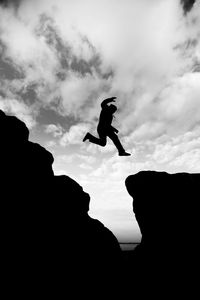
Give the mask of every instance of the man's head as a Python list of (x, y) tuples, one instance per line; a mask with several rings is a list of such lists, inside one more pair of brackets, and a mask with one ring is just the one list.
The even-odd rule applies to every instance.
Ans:
[(117, 110), (117, 107), (115, 105), (111, 104), (109, 107), (110, 110), (113, 115)]

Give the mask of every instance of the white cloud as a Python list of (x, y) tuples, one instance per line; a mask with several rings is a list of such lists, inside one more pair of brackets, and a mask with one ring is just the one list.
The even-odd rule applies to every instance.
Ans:
[[(179, 172), (183, 172), (198, 173), (200, 172), (200, 166), (199, 168), (200, 160), (200, 149), (198, 148), (199, 149), (194, 149), (190, 151), (183, 153), (182, 154), (182, 155), (177, 157), (173, 160), (170, 162), (170, 166), (174, 168), (173, 169), (179, 170)], [(200, 147), (200, 141), (198, 144), (199, 144)]]
[(93, 168), (89, 165), (86, 163), (82, 163), (81, 165), (80, 163), (80, 168), (87, 170), (92, 170)]
[(55, 145), (56, 147), (56, 142), (52, 140), (49, 141), (45, 143), (45, 147), (52, 149)]
[(83, 161), (88, 164), (92, 164), (96, 162), (96, 158), (93, 156), (84, 155), (80, 154), (75, 155), (77, 156), (77, 158), (81, 159)]
[(87, 102), (91, 103), (93, 107), (95, 101), (97, 100), (97, 95), (101, 93), (105, 88), (107, 84), (104, 79), (98, 78), (98, 74), (87, 74), (83, 76), (79, 74), (79, 75), (73, 72), (69, 72), (67, 79), (60, 84), (60, 93), (62, 100), (62, 104), (61, 111), (66, 114), (70, 114), (75, 116), (79, 116), (87, 118), (90, 114), (90, 122), (92, 116), (96, 115), (97, 112), (90, 108), (87, 104)]
[(17, 117), (21, 120), (25, 122), (25, 123), (29, 129), (36, 125), (33, 115), (34, 113), (29, 106), (27, 106), (24, 102), (14, 99), (2, 99), (0, 96), (0, 109), (1, 109), (6, 113), (14, 115)]
[(6, 46), (6, 56), (11, 59), (15, 65), (20, 67), (23, 72), (25, 72), (25, 76), (24, 85), (35, 82), (40, 84), (40, 81), (44, 81), (46, 83), (51, 84), (55, 82), (54, 74), (57, 67), (59, 67), (59, 63), (54, 53), (51, 49), (47, 44), (44, 36), (36, 35), (36, 29), (37, 23), (32, 27), (29, 22), (25, 22), (23, 18), (21, 18), (11, 9), (0, 9), (0, 22), (1, 34), (0, 36), (2, 41)]
[(65, 163), (65, 164), (72, 163), (75, 157), (73, 154), (71, 155), (57, 155), (55, 162), (58, 164), (62, 164), (61, 165)]
[(200, 120), (199, 115), (200, 117), (200, 109), (199, 105), (200, 101), (200, 88), (199, 84), (200, 80), (200, 73), (189, 73), (184, 75), (180, 78), (175, 81), (170, 88), (163, 89), (162, 97), (162, 101), (160, 105), (160, 114), (163, 113), (163, 119), (167, 121), (169, 130), (174, 132), (179, 131), (186, 132), (196, 125)]
[(53, 134), (54, 137), (58, 137), (62, 135), (63, 131), (62, 127), (60, 125), (50, 124), (48, 125), (46, 125), (45, 131), (46, 133), (50, 133)]
[(91, 154), (95, 155), (97, 154), (99, 150), (99, 146), (91, 143), (89, 143), (85, 144), (87, 143), (83, 144), (81, 148), (84, 150), (82, 151), (85, 151)]
[(137, 173), (141, 170), (150, 170), (167, 171), (171, 173), (187, 171), (188, 172), (200, 172), (200, 140), (199, 136), (200, 128), (198, 125), (193, 131), (170, 138), (165, 136), (156, 140), (137, 142), (135, 148), (129, 149), (132, 154), (130, 157), (119, 157), (116, 153), (113, 157), (105, 158), (103, 161), (98, 167), (91, 172), (91, 176), (97, 180), (99, 178), (108, 180), (108, 181), (112, 182), (116, 180), (123, 181), (128, 175)]
[(198, 126), (193, 132), (189, 132), (183, 135), (178, 136), (173, 138), (162, 144), (161, 143), (156, 145), (153, 153), (151, 158), (158, 164), (162, 164), (167, 166), (169, 170), (179, 171), (198, 172), (200, 171), (200, 140), (199, 135), (200, 129)]
[[(86, 0), (82, 1), (46, 0), (34, 1), (30, 0), (22, 2), (17, 14), (11, 9), (1, 9), (1, 38), (7, 47), (7, 55), (26, 72), (25, 83), (38, 82), (37, 92), (41, 102), (48, 105), (60, 98), (60, 106), (59, 111), (65, 114), (77, 115), (92, 121), (98, 111), (97, 103), (101, 92), (119, 95), (121, 112), (119, 116), (123, 121), (122, 127), (124, 134), (131, 130), (135, 122), (140, 124), (140, 119), (150, 121), (150, 118), (158, 118), (150, 111), (157, 111), (158, 107), (154, 100), (167, 85), (173, 89), (175, 79), (191, 69), (195, 58), (199, 58), (199, 42), (193, 48), (185, 46), (189, 38), (197, 39), (199, 31), (199, 9), (198, 5), (185, 19), (178, 0), (157, 0), (151, 1), (143, 0), (139, 1), (133, 0), (105, 1)], [(70, 66), (73, 56), (87, 63), (91, 73), (79, 74)], [(113, 77), (109, 79), (103, 78), (89, 62), (94, 58), (97, 53), (99, 57), (99, 68), (104, 72), (113, 71)], [(64, 70), (60, 63), (60, 56), (67, 58), (68, 64)], [(55, 76), (61, 70), (67, 78), (62, 82)], [(56, 46), (56, 35), (65, 48), (58, 50)]]
[(82, 141), (86, 133), (89, 131), (90, 125), (86, 123), (79, 123), (70, 127), (69, 131), (64, 134), (63, 135), (60, 140), (60, 145), (62, 146), (66, 146), (70, 144), (80, 144), (84, 143)]

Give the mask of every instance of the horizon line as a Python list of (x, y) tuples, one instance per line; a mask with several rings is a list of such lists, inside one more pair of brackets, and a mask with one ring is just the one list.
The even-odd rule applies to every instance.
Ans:
[(140, 242), (126, 242), (128, 243), (124, 242), (118, 242), (121, 244), (140, 244)]

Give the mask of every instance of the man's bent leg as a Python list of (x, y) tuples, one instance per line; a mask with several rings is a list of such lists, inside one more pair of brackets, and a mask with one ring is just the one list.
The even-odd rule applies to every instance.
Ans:
[(117, 135), (118, 134), (116, 134), (113, 132), (109, 132), (107, 135), (113, 142), (116, 147), (117, 148), (119, 153), (125, 152), (125, 151)]
[(100, 138), (96, 138), (96, 137), (89, 133), (87, 133), (86, 138), (87, 136), (87, 140), (88, 138), (90, 142), (104, 147), (106, 145), (107, 139), (106, 141), (106, 136), (100, 136)]
[(107, 135), (113, 142), (116, 147), (118, 150), (120, 156), (129, 156), (132, 154), (127, 153), (123, 147), (117, 135), (118, 134), (116, 134), (113, 132), (109, 132)]

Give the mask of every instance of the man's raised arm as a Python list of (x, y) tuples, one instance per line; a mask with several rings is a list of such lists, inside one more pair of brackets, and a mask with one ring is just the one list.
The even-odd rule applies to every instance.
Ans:
[(115, 102), (116, 97), (110, 97), (112, 98), (108, 98), (104, 100), (103, 101), (101, 104), (101, 106), (102, 108), (107, 106), (107, 104), (111, 102)]

